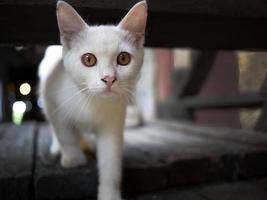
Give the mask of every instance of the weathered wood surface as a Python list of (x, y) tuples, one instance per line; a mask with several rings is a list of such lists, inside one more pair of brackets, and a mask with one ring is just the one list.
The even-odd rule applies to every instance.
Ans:
[[(128, 196), (146, 191), (167, 188), (174, 185), (224, 180), (237, 180), (242, 178), (267, 175), (267, 136), (260, 133), (242, 131), (227, 129), (220, 131), (210, 128), (202, 128), (191, 124), (167, 123), (158, 123), (160, 122), (135, 129), (127, 129), (125, 135), (123, 192)], [(50, 141), (48, 128), (44, 126), (39, 133), (37, 158), (34, 178), (36, 199), (53, 199), (56, 195), (59, 199), (70, 198), (74, 198), (81, 199), (95, 196), (97, 181), (95, 162), (90, 163), (88, 166), (80, 168), (67, 170), (60, 167), (57, 160), (49, 159), (48, 148)]]
[(5, 124), (0, 126), (0, 200), (15, 200), (30, 199), (32, 190), (31, 191), (32, 174), (33, 166), (34, 134), (35, 128), (34, 124), (26, 124), (22, 126), (18, 127), (11, 125)]
[(179, 187), (165, 190), (152, 192), (145, 194), (137, 196), (134, 200), (189, 200), (267, 200), (267, 192), (266, 187), (267, 179), (267, 178), (250, 181), (243, 181), (232, 183), (228, 183), (216, 184), (200, 186), (194, 186), (183, 188)]
[[(263, 176), (267, 176), (267, 135), (258, 132), (228, 129), (219, 129), (197, 126), (190, 123), (166, 122), (159, 121), (145, 126), (133, 129), (127, 129), (125, 135), (123, 188), (124, 196), (140, 200), (152, 198), (150, 194), (142, 195), (143, 192), (162, 190), (179, 185), (208, 182), (208, 181), (237, 180), (243, 178)], [(26, 124), (20, 127), (5, 124), (0, 126), (0, 199), (63, 199), (94, 199), (96, 195), (97, 181), (97, 173), (95, 161), (90, 162), (87, 166), (73, 169), (63, 169), (59, 164), (59, 158), (51, 157), (48, 150), (51, 140), (48, 126), (44, 124), (38, 127), (33, 124)], [(157, 192), (159, 199), (165, 199), (202, 200), (201, 190), (196, 193), (185, 191), (167, 189), (166, 192)], [(38, 133), (35, 140), (33, 136), (35, 132)], [(36, 149), (36, 154), (32, 151)]]
[(236, 183), (227, 183), (209, 186), (199, 187), (201, 188), (196, 188), (193, 190), (206, 199), (211, 200), (263, 200), (267, 199), (266, 180), (267, 182), (266, 178), (261, 180), (256, 180), (248, 182), (249, 181), (244, 181)]
[(49, 151), (49, 147), (51, 142), (50, 131), (47, 126), (41, 126), (39, 130), (37, 144), (38, 147), (37, 150), (36, 167), (34, 172), (34, 176), (35, 198), (39, 200), (40, 199), (55, 199), (55, 197), (61, 199), (89, 199), (96, 195), (97, 179), (96, 167), (95, 167), (94, 163), (86, 167), (77, 168), (68, 170), (68, 169), (63, 170), (59, 163), (59, 158), (54, 158), (50, 156)]
[[(224, 1), (204, 0), (200, 1), (192, 0), (174, 0), (158, 1), (148, 0), (149, 14), (146, 42), (146, 46), (161, 47), (190, 47), (206, 49), (267, 49), (267, 44), (266, 39), (267, 31), (266, 27), (267, 23), (267, 2), (260, 0), (238, 0), (232, 1), (228, 0)], [(1, 28), (0, 37), (0, 43), (26, 44), (29, 43), (58, 43), (58, 33), (55, 16), (55, 0), (41, 0), (37, 1), (31, 0), (24, 1), (24, 0), (11, 1), (7, 0), (0, 0), (0, 24)], [(118, 22), (131, 6), (139, 0), (132, 0), (128, 1), (120, 0), (103, 0), (81, 1), (67, 0), (70, 4), (74, 6), (88, 22), (93, 24), (112, 23)]]
[(140, 195), (135, 198), (135, 200), (208, 200), (203, 197), (195, 192), (194, 189), (195, 188), (191, 189), (175, 188), (171, 188), (173, 189), (169, 189), (161, 191), (151, 192), (146, 194)]

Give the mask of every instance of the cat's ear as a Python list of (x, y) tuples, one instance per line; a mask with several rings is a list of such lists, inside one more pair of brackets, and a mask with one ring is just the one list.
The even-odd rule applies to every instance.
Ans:
[(63, 43), (66, 42), (70, 42), (72, 38), (83, 30), (86, 26), (86, 24), (79, 14), (67, 3), (63, 1), (58, 1), (57, 4), (57, 20), (61, 38), (61, 42)]
[(142, 1), (134, 5), (124, 18), (121, 21), (118, 26), (123, 29), (127, 31), (131, 32), (136, 35), (140, 35), (143, 36), (145, 32), (146, 23), (147, 19), (147, 5), (146, 1)]

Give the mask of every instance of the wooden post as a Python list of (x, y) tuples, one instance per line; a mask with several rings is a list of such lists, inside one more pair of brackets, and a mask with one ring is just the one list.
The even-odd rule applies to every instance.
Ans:
[(267, 72), (261, 88), (260, 93), (263, 97), (265, 100), (265, 102), (262, 108), (261, 113), (256, 123), (255, 128), (256, 130), (261, 131), (267, 132)]
[(8, 102), (7, 85), (7, 75), (5, 63), (0, 66), (0, 122), (3, 122), (8, 121)]
[(156, 78), (157, 82), (156, 80), (158, 91), (158, 97), (160, 101), (164, 100), (171, 95), (172, 91), (171, 74), (172, 74), (174, 69), (173, 58), (173, 51), (169, 49), (159, 49), (155, 50), (157, 70)]
[(204, 51), (200, 53), (200, 54), (197, 58), (194, 65), (193, 65), (189, 76), (184, 86), (184, 88), (181, 92), (180, 97), (182, 97), (194, 95), (198, 94), (203, 84), (207, 78), (212, 67), (215, 59), (217, 55), (217, 51)]

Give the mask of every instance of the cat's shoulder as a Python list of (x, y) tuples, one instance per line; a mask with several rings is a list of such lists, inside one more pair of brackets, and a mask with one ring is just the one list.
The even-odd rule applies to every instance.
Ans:
[(38, 75), (41, 81), (47, 79), (48, 76), (52, 74), (51, 73), (62, 65), (62, 46), (60, 45), (53, 45), (48, 47), (47, 48), (43, 58), (41, 62), (40, 63), (38, 71)]

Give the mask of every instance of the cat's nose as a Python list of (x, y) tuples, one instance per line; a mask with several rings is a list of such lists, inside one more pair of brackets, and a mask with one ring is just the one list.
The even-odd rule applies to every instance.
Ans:
[(101, 78), (101, 82), (102, 81), (109, 87), (111, 87), (113, 84), (117, 79), (115, 76), (106, 76), (103, 78)]

